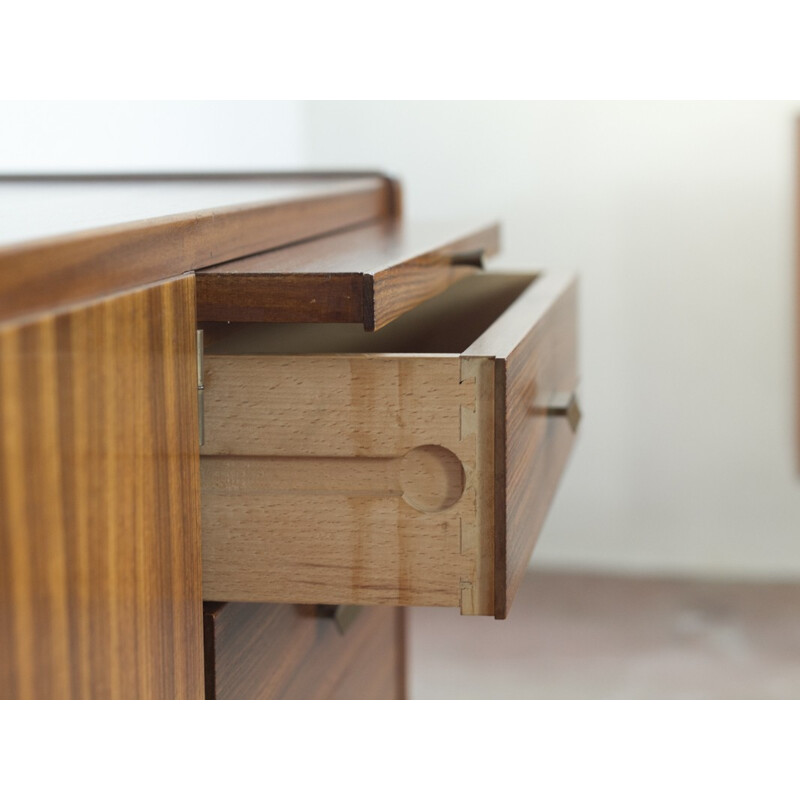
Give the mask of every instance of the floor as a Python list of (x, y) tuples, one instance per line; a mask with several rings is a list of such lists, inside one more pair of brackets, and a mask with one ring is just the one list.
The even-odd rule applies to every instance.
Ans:
[(545, 699), (800, 698), (800, 585), (697, 581), (532, 571), (522, 583), (507, 621), (459, 616), (457, 609), (412, 608), (409, 615), (409, 694), (412, 699)]

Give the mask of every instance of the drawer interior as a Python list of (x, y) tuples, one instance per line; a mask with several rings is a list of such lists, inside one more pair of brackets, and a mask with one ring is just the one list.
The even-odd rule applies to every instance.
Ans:
[(367, 333), (359, 323), (260, 323), (206, 324), (209, 343), (205, 351), (209, 354), (239, 355), (353, 353), (461, 353), (483, 334), (536, 279), (534, 274), (483, 273), (465, 278), (377, 331)]

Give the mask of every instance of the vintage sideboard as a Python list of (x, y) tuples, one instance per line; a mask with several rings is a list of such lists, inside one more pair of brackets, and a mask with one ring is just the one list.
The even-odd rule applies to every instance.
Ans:
[(451, 606), (465, 613), (506, 617), (562, 473), (577, 428), (576, 282), (552, 275), (486, 270), (484, 261), (499, 250), (498, 225), (411, 224), (404, 219), (398, 182), (377, 173), (5, 176), (0, 185), (0, 698), (403, 698), (405, 691), (404, 606)]

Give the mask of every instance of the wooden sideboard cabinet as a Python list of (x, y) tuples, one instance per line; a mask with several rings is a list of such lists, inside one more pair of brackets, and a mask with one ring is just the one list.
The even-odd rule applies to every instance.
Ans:
[(577, 427), (576, 281), (545, 274), (486, 271), (485, 260), (499, 251), (499, 225), (412, 224), (403, 218), (399, 183), (376, 173), (6, 176), (0, 184), (0, 698), (401, 698), (405, 695), (404, 606), (451, 606), (466, 614), (507, 616), (567, 459)]

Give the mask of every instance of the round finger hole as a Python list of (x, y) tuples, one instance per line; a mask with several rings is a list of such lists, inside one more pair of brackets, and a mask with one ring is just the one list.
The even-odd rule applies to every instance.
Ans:
[(462, 463), (454, 453), (446, 448), (436, 445), (427, 445), (412, 449), (402, 458), (400, 466), (400, 478), (404, 501), (418, 510), (429, 512), (444, 510), (454, 505), (462, 496), (465, 484), (465, 475)]

